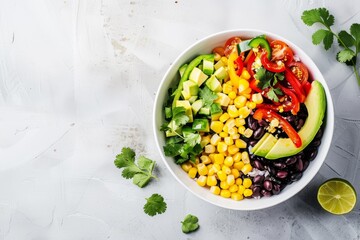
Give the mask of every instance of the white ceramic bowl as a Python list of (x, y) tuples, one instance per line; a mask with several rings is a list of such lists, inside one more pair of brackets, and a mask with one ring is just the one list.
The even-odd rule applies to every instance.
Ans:
[[(306, 186), (318, 172), (326, 157), (332, 140), (334, 125), (334, 110), (329, 89), (321, 73), (317, 67), (307, 54), (301, 49), (290, 41), (278, 35), (266, 31), (247, 29), (241, 29), (237, 30), (232, 30), (216, 33), (198, 41), (180, 54), (169, 68), (161, 82), (155, 100), (153, 116), (153, 128), (158, 149), (165, 164), (174, 177), (186, 188), (191, 192), (200, 198), (208, 202), (221, 207), (238, 210), (255, 210), (270, 207), (278, 204), (292, 197)], [(201, 187), (183, 171), (179, 165), (175, 164), (173, 158), (164, 156), (163, 147), (165, 144), (165, 138), (164, 133), (159, 130), (164, 120), (163, 106), (168, 96), (168, 90), (170, 86), (174, 87), (179, 80), (178, 73), (178, 69), (181, 65), (190, 61), (198, 55), (202, 54), (211, 53), (212, 49), (217, 46), (223, 45), (228, 38), (235, 36), (240, 36), (243, 38), (251, 38), (263, 34), (272, 39), (278, 39), (286, 42), (300, 59), (308, 68), (311, 77), (321, 82), (324, 87), (327, 97), (326, 126), (318, 152), (317, 157), (312, 161), (300, 180), (289, 185), (277, 195), (269, 197), (264, 197), (260, 199), (245, 199), (241, 201), (236, 201), (218, 196), (211, 193), (207, 188)]]

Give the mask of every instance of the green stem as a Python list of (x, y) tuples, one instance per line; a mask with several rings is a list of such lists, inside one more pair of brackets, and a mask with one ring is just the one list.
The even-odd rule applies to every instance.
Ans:
[(354, 64), (353, 67), (356, 78), (359, 86), (360, 86), (360, 77), (358, 71), (356, 67), (356, 64)]

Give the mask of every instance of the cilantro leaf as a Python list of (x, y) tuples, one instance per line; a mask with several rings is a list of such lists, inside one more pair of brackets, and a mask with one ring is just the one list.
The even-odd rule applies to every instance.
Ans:
[(195, 231), (199, 228), (198, 219), (196, 216), (189, 214), (185, 217), (185, 219), (181, 222), (182, 224), (182, 231), (185, 233), (189, 233)]
[(167, 208), (167, 205), (162, 196), (158, 194), (151, 194), (153, 195), (148, 198), (146, 198), (147, 201), (143, 208), (145, 213), (149, 215), (150, 216), (154, 216), (157, 214), (161, 214), (165, 212)]
[(202, 89), (200, 89), (199, 96), (204, 102), (204, 106), (208, 107), (212, 106), (211, 105), (218, 97), (216, 93), (212, 91), (206, 86)]
[(312, 42), (315, 46), (316, 45), (320, 44), (329, 33), (329, 31), (324, 29), (319, 29), (319, 30), (315, 32), (312, 36)]
[(197, 144), (200, 144), (201, 138), (200, 134), (196, 133), (189, 133), (188, 135), (187, 133), (185, 137), (184, 135), (184, 141), (189, 144), (189, 145), (194, 146)]
[(275, 102), (279, 102), (279, 97), (278, 99), (277, 92), (278, 94), (280, 90), (280, 94), (278, 95), (283, 95), (280, 89), (275, 88), (275, 90), (272, 86), (271, 89), (270, 87), (267, 93), (267, 96), (269, 99), (274, 101)]
[(264, 89), (271, 86), (271, 80), (273, 79), (274, 75), (274, 74), (269, 71), (266, 71), (264, 67), (260, 67), (257, 71), (255, 75), (255, 78), (259, 81), (257, 85), (259, 88)]
[(324, 37), (323, 42), (324, 46), (325, 50), (331, 49), (330, 48), (333, 42), (334, 35), (330, 32)]
[(140, 157), (137, 161), (138, 165), (136, 165), (135, 160), (135, 153), (131, 148), (123, 147), (121, 154), (117, 155), (114, 161), (115, 166), (119, 168), (123, 168), (122, 172), (122, 176), (127, 179), (133, 178), (133, 183), (141, 188), (147, 185), (151, 178), (155, 178), (157, 177), (151, 174), (153, 170), (155, 165), (155, 161), (149, 159), (144, 157)]
[[(344, 31), (340, 31), (338, 35), (339, 37), (339, 38), (338, 42), (340, 46), (347, 47), (349, 48), (353, 46), (355, 42), (355, 39), (347, 32), (343, 30)], [(340, 41), (341, 39), (341, 43)]]
[(345, 49), (343, 50), (339, 52), (338, 52), (337, 56), (337, 60), (340, 62), (345, 63), (343, 62), (351, 61), (355, 55), (355, 52), (350, 49)]
[(182, 144), (176, 143), (166, 143), (166, 144), (163, 148), (165, 155), (166, 156), (170, 157), (174, 157), (180, 154), (180, 150), (182, 146)]
[(301, 17), (301, 18), (306, 25), (311, 26), (316, 23), (320, 23), (328, 27), (332, 26), (334, 23), (334, 16), (328, 13), (330, 12), (325, 8), (316, 8), (318, 9), (313, 9), (304, 11), (302, 16)]
[(355, 23), (351, 25), (350, 30), (351, 35), (354, 37), (355, 41), (354, 45), (355, 45), (356, 50), (356, 54), (358, 54), (360, 51), (360, 24), (356, 23)]

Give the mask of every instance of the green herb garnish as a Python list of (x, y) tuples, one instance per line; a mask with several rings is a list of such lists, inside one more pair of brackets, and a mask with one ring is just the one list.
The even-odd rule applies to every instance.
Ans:
[(279, 82), (277, 81), (281, 81), (285, 78), (283, 73), (275, 73), (268, 71), (263, 67), (260, 67), (257, 71), (255, 75), (255, 79), (259, 80), (257, 86), (262, 89), (268, 89), (267, 93), (267, 97), (275, 102), (279, 102), (278, 94), (279, 95), (283, 95), (283, 94), (280, 88), (274, 86)]
[(198, 219), (196, 216), (189, 214), (185, 217), (184, 221), (180, 222), (182, 223), (182, 231), (185, 233), (189, 233), (195, 231), (199, 228)]
[(146, 198), (147, 201), (143, 208), (145, 213), (149, 215), (150, 216), (154, 216), (157, 214), (161, 214), (165, 212), (167, 208), (167, 205), (162, 196), (158, 194), (152, 194), (152, 196), (148, 198)]

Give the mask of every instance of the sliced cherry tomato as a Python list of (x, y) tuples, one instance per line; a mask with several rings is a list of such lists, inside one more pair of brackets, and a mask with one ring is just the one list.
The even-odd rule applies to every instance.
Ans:
[(303, 87), (305, 83), (308, 82), (308, 76), (309, 76), (307, 67), (302, 63), (300, 62), (293, 62), (289, 64), (289, 67), (292, 72), (295, 76), (300, 82)]
[(255, 91), (259, 93), (261, 93), (264, 91), (257, 86), (257, 81), (256, 79), (252, 79), (249, 84), (250, 88)]
[(285, 64), (281, 61), (274, 62), (269, 60), (267, 57), (267, 52), (265, 51), (263, 51), (260, 58), (261, 58), (261, 62), (264, 68), (269, 71), (274, 72), (284, 72), (285, 70)]
[(283, 103), (284, 111), (291, 111), (292, 114), (295, 115), (299, 112), (300, 108), (300, 103), (296, 95), (292, 90), (282, 86), (283, 85), (279, 85), (280, 88), (284, 94), (286, 94), (291, 100), (289, 105), (288, 102)]
[(253, 54), (247, 59), (245, 59), (246, 64), (247, 68), (247, 70), (251, 76), (252, 78), (254, 75), (254, 71), (252, 70), (252, 66), (254, 62), (256, 57), (255, 54)]
[(215, 47), (212, 52), (215, 53), (219, 54), (220, 56), (224, 56), (224, 51), (225, 51), (224, 47), (219, 46), (221, 47)]
[(258, 108), (253, 115), (253, 118), (259, 121), (260, 120), (265, 119), (265, 120), (270, 122), (271, 120), (276, 119), (279, 121), (279, 124), (284, 131), (288, 136), (294, 144), (297, 147), (301, 147), (302, 143), (302, 141), (299, 135), (287, 120), (283, 117), (272, 110), (270, 109), (262, 108)]
[(240, 43), (241, 41), (240, 37), (233, 37), (229, 38), (226, 42), (224, 46), (224, 54), (227, 58), (233, 50), (236, 44)]
[(270, 45), (272, 49), (272, 61), (283, 61), (285, 64), (286, 65), (290, 64), (293, 60), (293, 52), (289, 46), (285, 43), (279, 40), (275, 40), (271, 42)]
[(236, 73), (239, 77), (242, 73), (243, 67), (244, 69), (244, 64), (242, 60), (242, 58), (240, 55), (234, 62), (237, 66)]
[(285, 73), (285, 77), (288, 82), (294, 90), (296, 94), (296, 95), (301, 103), (303, 103), (305, 100), (305, 93), (302, 87), (300, 82), (299, 81), (292, 72), (289, 68), (286, 68)]

